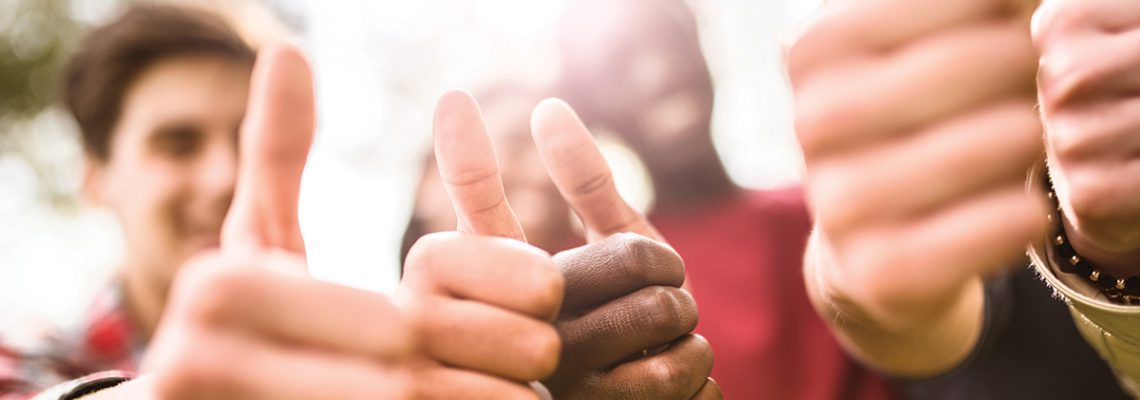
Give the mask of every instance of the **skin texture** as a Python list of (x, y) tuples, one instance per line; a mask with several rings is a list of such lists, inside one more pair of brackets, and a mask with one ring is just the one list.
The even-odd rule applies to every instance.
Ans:
[[(493, 84), (476, 94), (496, 154), (505, 195), (523, 228), (530, 244), (552, 253), (580, 246), (584, 240), (570, 209), (546, 173), (530, 133), (529, 115), (546, 90), (508, 81)], [(405, 234), (405, 246), (411, 246), (408, 242), (428, 233), (454, 230), (458, 224), (433, 153), (418, 185), (412, 219)]]
[(1046, 233), (1044, 195), (1025, 191), (1025, 174), (1042, 153), (1041, 128), (1034, 110), (1034, 75), (1037, 65), (1028, 33), (1030, 6), (1023, 2), (968, 0), (955, 2), (877, 0), (861, 2), (831, 2), (787, 51), (787, 65), (795, 93), (797, 133), (806, 161), (806, 188), (816, 225), (805, 260), (805, 278), (813, 303), (850, 352), (873, 367), (898, 376), (929, 377), (952, 369), (971, 351), (980, 333), (983, 301), (982, 278), (999, 267), (1016, 265), (1028, 241)]
[[(485, 133), (460, 129), (480, 117), (469, 97), (444, 96), (440, 115), (459, 109), (458, 124), (437, 123), (437, 136), (476, 134), (476, 143), (462, 152), (443, 150), (438, 156), (462, 225), (461, 232), (426, 235), (409, 252), (406, 276), (393, 302), (384, 296), (309, 279), (295, 210), (300, 180), (315, 124), (311, 70), (298, 49), (279, 45), (262, 51), (254, 71), (247, 115), (243, 123), (234, 204), (223, 224), (221, 250), (200, 252), (178, 272), (163, 317), (144, 362), (143, 377), (89, 397), (95, 399), (487, 398), (492, 399), (537, 398), (525, 382), (545, 378), (557, 369), (570, 389), (551, 384), (560, 398), (720, 398), (718, 388), (707, 378), (712, 352), (702, 338), (688, 334), (697, 317), (691, 297), (680, 288), (684, 267), (669, 247), (635, 234), (621, 235), (560, 256), (557, 264), (549, 255), (522, 242), (524, 235), (504, 201), (498, 175), (464, 173), (495, 161)], [(656, 234), (617, 194), (607, 177), (596, 196), (587, 191), (568, 195), (587, 221), (595, 238), (622, 230)], [(558, 123), (539, 130), (571, 124), (576, 140), (555, 142), (543, 149), (557, 157), (581, 151), (581, 160), (559, 164), (563, 174), (584, 165), (583, 172), (610, 174), (590, 137), (566, 106), (559, 103), (552, 116)], [(570, 364), (558, 364), (565, 332), (573, 336), (571, 353), (590, 356)], [(558, 314), (565, 289), (574, 290), (570, 300), (572, 317)], [(619, 325), (650, 332), (646, 337), (603, 329)], [(627, 362), (649, 347), (660, 348), (650, 356)], [(581, 186), (576, 176), (562, 176), (560, 183)], [(612, 279), (594, 272), (613, 269), (622, 266)], [(651, 307), (653, 319), (639, 314)], [(615, 336), (630, 340), (608, 343)], [(558, 331), (548, 321), (558, 318)]]
[[(684, 280), (683, 264), (675, 252), (662, 242), (655, 229), (617, 195), (610, 170), (592, 137), (566, 103), (557, 100), (545, 100), (532, 113), (531, 128), (536, 146), (552, 181), (585, 224), (590, 244), (553, 256), (565, 279), (565, 296), (555, 324), (562, 339), (563, 357), (554, 375), (543, 382), (556, 399), (644, 398), (649, 399), (714, 399), (722, 397), (716, 383), (707, 378), (712, 366), (712, 351), (704, 339), (691, 333), (697, 318), (696, 306), (691, 296), (680, 287)], [(458, 215), (460, 232), (525, 240), (526, 235), (507, 201), (491, 141), (475, 100), (464, 92), (452, 92), (442, 96), (436, 113), (435, 146), (441, 177)]]
[(1045, 125), (1048, 164), (1072, 243), (1080, 254), (1096, 263), (1101, 270), (1117, 276), (1134, 276), (1140, 273), (1140, 202), (1136, 201), (1140, 186), (1134, 183), (1140, 175), (1140, 142), (1135, 138), (1140, 122), (1136, 111), (1140, 109), (1140, 74), (1136, 73), (1140, 60), (1136, 51), (1140, 46), (1140, 6), (1128, 2), (1048, 0), (1035, 14), (1032, 32), (1034, 43), (1040, 54), (1039, 97)]
[(171, 292), (169, 303), (143, 363), (143, 377), (89, 397), (96, 399), (169, 399), (454, 398), (519, 399), (538, 398), (523, 382), (541, 378), (555, 370), (561, 341), (548, 321), (558, 312), (564, 282), (548, 254), (513, 240), (456, 234), (429, 235), (415, 245), (408, 263), (409, 274), (394, 302), (385, 296), (309, 279), (295, 210), (300, 176), (316, 126), (310, 66), (298, 50), (288, 46), (271, 46), (260, 53), (253, 74), (248, 113), (241, 127), (242, 146), (234, 205), (224, 222), (221, 250), (201, 253), (180, 269)]

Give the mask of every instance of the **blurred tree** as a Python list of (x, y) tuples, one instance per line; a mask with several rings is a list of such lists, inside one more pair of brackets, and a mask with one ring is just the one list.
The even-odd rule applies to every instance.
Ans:
[[(0, 161), (14, 161), (26, 165), (35, 176), (34, 198), (58, 208), (75, 209), (80, 151), (74, 127), (69, 118), (57, 105), (63, 69), (83, 33), (93, 24), (100, 24), (113, 17), (126, 4), (151, 1), (164, 1), (188, 5), (205, 5), (239, 23), (252, 25), (239, 30), (268, 35), (288, 29), (295, 31), (303, 29), (303, 17), (298, 11), (300, 0), (0, 0)], [(287, 23), (281, 27), (277, 19), (283, 17)]]
[[(70, 15), (74, 0), (2, 0), (0, 4), (0, 158), (9, 157), (30, 167), (38, 181), (35, 197), (58, 206), (73, 204), (74, 181), (61, 171), (74, 168), (72, 164), (60, 165), (59, 139), (63, 139), (65, 145), (72, 134), (58, 124), (40, 122), (44, 112), (56, 102), (61, 72), (66, 61), (81, 32), (81, 24)], [(57, 121), (61, 119), (59, 113), (53, 113)]]
[(55, 100), (60, 72), (79, 33), (79, 25), (71, 16), (69, 10), (70, 0), (7, 0), (5, 10), (0, 10), (0, 72), (0, 119), (27, 118), (36, 115)]

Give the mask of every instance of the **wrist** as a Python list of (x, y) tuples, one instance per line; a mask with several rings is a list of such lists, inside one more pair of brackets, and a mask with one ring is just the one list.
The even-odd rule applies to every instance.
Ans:
[(1083, 258), (1095, 263), (1100, 271), (1120, 277), (1125, 276), (1140, 276), (1140, 248), (1125, 251), (1111, 250), (1106, 250), (1104, 246), (1099, 246), (1070, 222), (1067, 217), (1062, 216), (1062, 222), (1071, 246)]

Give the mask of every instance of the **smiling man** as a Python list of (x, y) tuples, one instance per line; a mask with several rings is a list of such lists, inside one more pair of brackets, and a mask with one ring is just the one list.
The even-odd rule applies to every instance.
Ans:
[[(309, 278), (296, 214), (300, 181), (317, 123), (311, 66), (299, 49), (286, 45), (269, 46), (255, 53), (216, 16), (175, 6), (133, 6), (117, 21), (91, 32), (69, 70), (65, 100), (82, 130), (88, 168), (84, 186), (90, 200), (113, 211), (121, 221), (128, 247), (120, 276), (78, 329), (54, 334), (39, 348), (0, 347), (0, 399), (316, 399), (415, 398), (534, 399), (538, 380), (546, 382), (560, 398), (614, 398), (636, 393), (648, 398), (720, 398), (718, 386), (707, 378), (713, 355), (704, 339), (687, 333), (696, 310), (680, 288), (684, 269), (670, 249), (648, 238), (625, 235), (555, 257), (529, 245), (504, 200), (490, 213), (480, 202), (503, 195), (500, 177), (477, 168), (496, 161), (480, 144), (481, 117), (473, 101), (458, 91), (444, 96), (437, 109), (437, 137), (452, 145), (438, 156), (450, 183), (479, 178), (451, 192), (462, 231), (424, 236), (408, 251), (407, 272), (394, 298)], [(570, 158), (551, 171), (561, 188), (609, 170), (571, 110), (550, 103), (535, 112), (536, 144), (547, 153)], [(563, 193), (597, 235), (625, 232), (653, 232), (625, 205), (610, 185), (582, 200), (580, 193)], [(608, 321), (633, 315), (662, 317), (640, 319), (649, 334), (632, 337), (621, 336)], [(592, 362), (560, 363), (565, 336), (572, 355)], [(617, 271), (611, 280), (591, 281), (597, 270)], [(672, 309), (687, 305), (690, 319), (672, 318)]]

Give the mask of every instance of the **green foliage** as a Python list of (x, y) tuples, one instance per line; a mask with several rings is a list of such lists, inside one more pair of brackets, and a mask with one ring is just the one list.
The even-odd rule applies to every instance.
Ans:
[(79, 24), (72, 19), (68, 9), (69, 0), (9, 0), (0, 2), (7, 10), (0, 10), (0, 80), (0, 121), (9, 123), (13, 119), (24, 119), (34, 116), (56, 100), (61, 71), (80, 31)]

